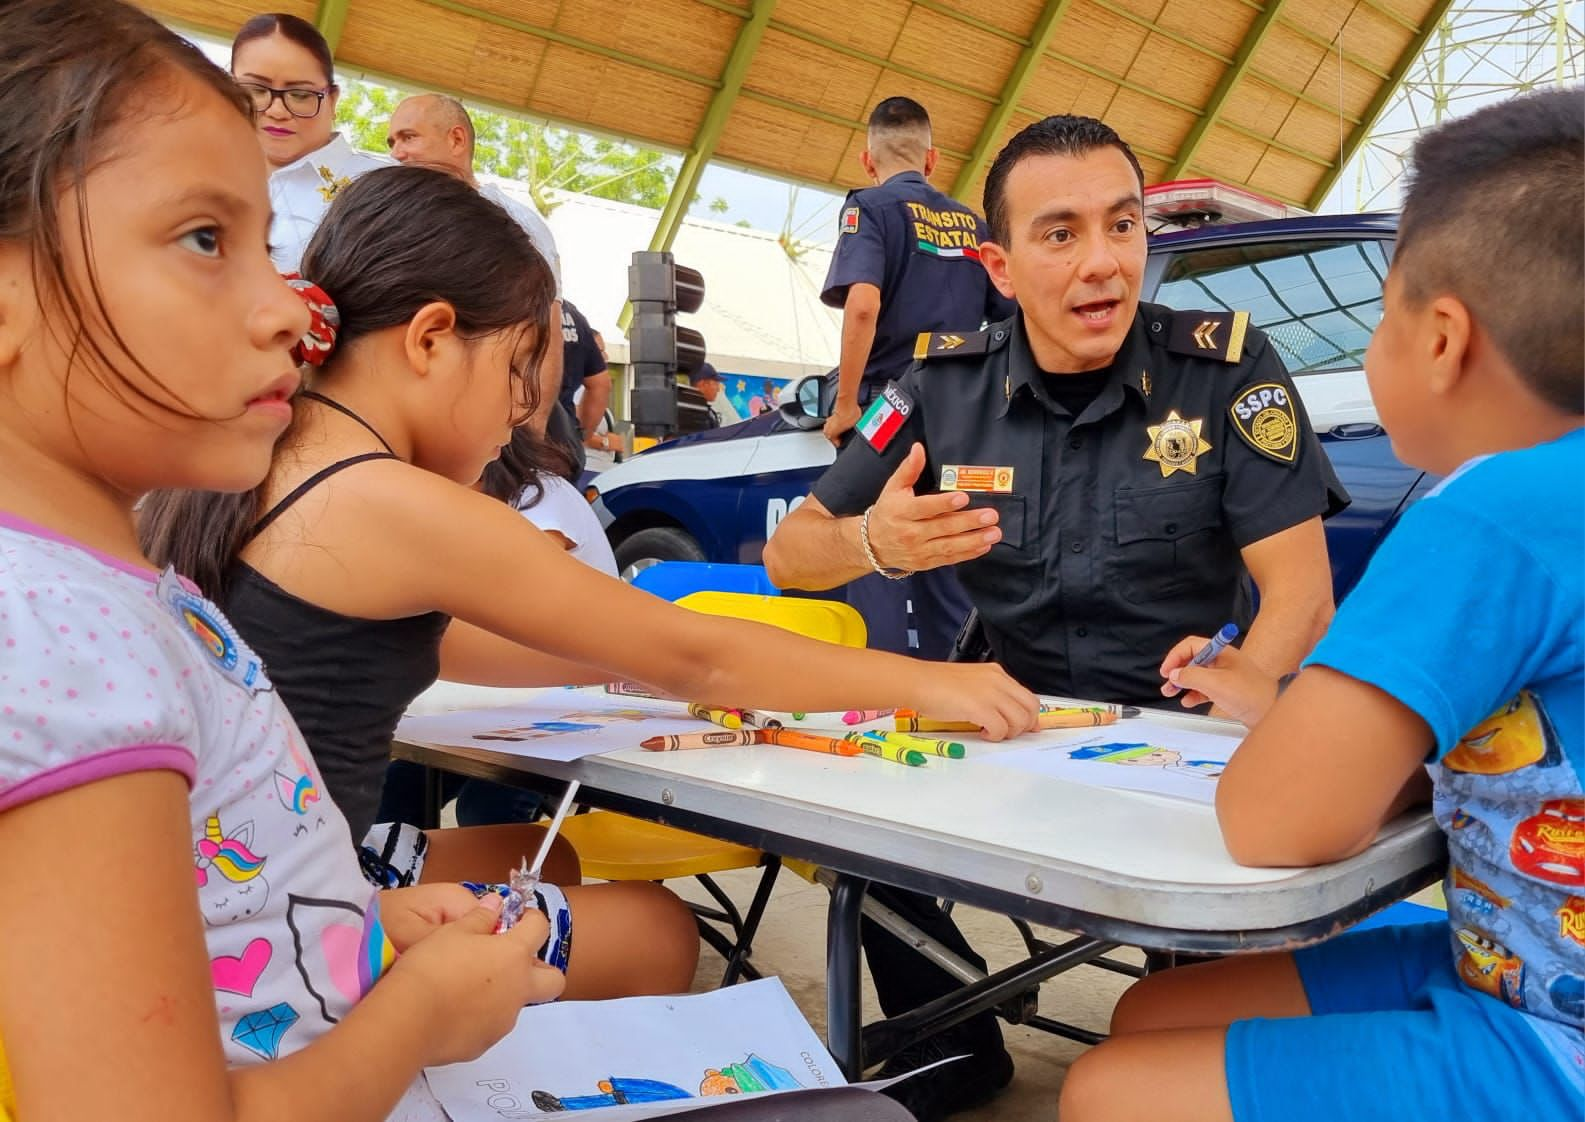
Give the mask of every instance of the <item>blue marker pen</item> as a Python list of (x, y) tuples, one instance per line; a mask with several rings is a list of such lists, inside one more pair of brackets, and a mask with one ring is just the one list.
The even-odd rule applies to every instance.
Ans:
[(1228, 623), (1222, 627), (1198, 653), (1194, 655), (1190, 662), (1191, 666), (1202, 667), (1211, 664), (1239, 634), (1239, 628), (1233, 623)]

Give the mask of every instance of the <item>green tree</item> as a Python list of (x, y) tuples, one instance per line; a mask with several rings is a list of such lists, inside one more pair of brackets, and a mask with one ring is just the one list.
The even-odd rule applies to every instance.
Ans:
[[(663, 207), (677, 177), (679, 160), (661, 152), (469, 106), (476, 133), (475, 167), (478, 171), (525, 183), (536, 208), (547, 216), (557, 205), (548, 192), (554, 190), (585, 194), (654, 209)], [(353, 80), (346, 82), (337, 117), (354, 147), (385, 152), (387, 127), (392, 113), (405, 94), (372, 82)]]

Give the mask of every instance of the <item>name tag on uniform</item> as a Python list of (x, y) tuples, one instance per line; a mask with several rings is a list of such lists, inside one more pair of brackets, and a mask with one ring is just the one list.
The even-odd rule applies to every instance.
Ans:
[(944, 465), (941, 471), (940, 490), (1004, 494), (1013, 492), (1014, 468), (1008, 467), (959, 465)]

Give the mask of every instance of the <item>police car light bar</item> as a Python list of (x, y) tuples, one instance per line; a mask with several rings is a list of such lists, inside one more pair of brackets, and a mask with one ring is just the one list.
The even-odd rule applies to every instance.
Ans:
[(1231, 185), (1207, 178), (1152, 185), (1144, 190), (1144, 209), (1146, 221), (1154, 228), (1167, 225), (1184, 227), (1269, 220), (1304, 215), (1306, 211)]

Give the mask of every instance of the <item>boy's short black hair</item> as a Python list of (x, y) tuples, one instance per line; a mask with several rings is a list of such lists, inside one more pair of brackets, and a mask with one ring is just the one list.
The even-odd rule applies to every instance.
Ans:
[(1030, 124), (1013, 137), (998, 154), (987, 176), (983, 196), (984, 210), (992, 241), (1005, 246), (1009, 236), (1008, 218), (1005, 207), (1005, 185), (1012, 168), (1027, 157), (1048, 155), (1081, 156), (1100, 148), (1115, 147), (1125, 156), (1135, 172), (1143, 194), (1144, 173), (1129, 145), (1109, 126), (1096, 118), (1068, 115), (1054, 115)]
[(1443, 293), (1462, 301), (1529, 387), (1546, 402), (1571, 415), (1585, 413), (1585, 174), (1585, 87), (1536, 92), (1478, 110), (1427, 132), (1415, 143), (1394, 261), (1407, 300), (1417, 306)]

